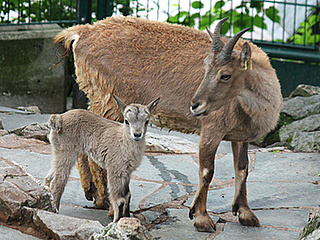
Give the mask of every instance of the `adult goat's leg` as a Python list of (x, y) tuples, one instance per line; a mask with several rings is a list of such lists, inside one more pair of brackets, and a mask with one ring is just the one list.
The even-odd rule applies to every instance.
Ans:
[(111, 204), (109, 200), (109, 196), (107, 186), (108, 188), (107, 172), (106, 170), (100, 167), (93, 161), (89, 158), (89, 164), (90, 168), (93, 178), (93, 182), (96, 189), (97, 190), (93, 196), (95, 199), (95, 204), (97, 208), (104, 209), (109, 209), (109, 216), (113, 215)]
[(248, 174), (248, 162), (249, 164), (248, 155), (248, 142), (232, 142), (232, 147), (234, 159), (235, 179), (235, 192), (234, 199), (232, 207), (232, 211), (236, 216), (239, 212), (239, 221), (242, 225), (249, 226), (259, 226), (259, 221), (248, 205), (247, 197), (246, 182)]
[(80, 154), (77, 160), (77, 168), (79, 172), (80, 179), (81, 185), (84, 191), (86, 199), (90, 201), (93, 201), (93, 199), (97, 193), (97, 190), (95, 186), (93, 181), (93, 177), (90, 170), (89, 161), (88, 156), (84, 154)]
[(193, 201), (190, 207), (189, 216), (191, 220), (195, 215), (195, 221), (194, 225), (199, 231), (213, 232), (216, 228), (215, 224), (208, 214), (206, 210), (206, 206), (208, 189), (214, 173), (214, 160), (217, 149), (219, 144), (222, 139), (221, 135), (220, 137), (212, 138), (212, 131), (207, 130), (203, 127), (201, 132), (201, 136), (199, 148), (199, 182), (197, 190)]

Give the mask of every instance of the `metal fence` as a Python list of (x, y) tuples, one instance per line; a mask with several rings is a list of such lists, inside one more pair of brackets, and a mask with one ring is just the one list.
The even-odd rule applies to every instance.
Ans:
[(222, 27), (222, 34), (229, 36), (246, 27), (251, 27), (252, 31), (243, 36), (259, 45), (273, 57), (282, 57), (286, 58), (320, 62), (319, 52), (320, 36), (320, 11), (319, 0), (222, 0), (205, 0), (201, 1), (189, 0), (69, 0), (3, 0), (0, 11), (0, 24), (6, 25), (19, 24), (35, 24), (58, 23), (64, 26), (80, 23), (86, 23), (98, 20), (110, 15), (132, 15), (137, 17), (186, 25), (203, 30), (207, 26), (213, 28), (217, 20), (229, 16), (229, 21)]

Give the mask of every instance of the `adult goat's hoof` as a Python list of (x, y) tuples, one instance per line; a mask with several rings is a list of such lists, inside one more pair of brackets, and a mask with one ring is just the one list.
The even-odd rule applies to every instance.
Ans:
[(212, 219), (210, 217), (207, 213), (204, 213), (204, 214), (196, 216), (194, 225), (199, 232), (215, 232), (216, 228), (216, 226)]
[(239, 221), (242, 225), (246, 226), (259, 227), (260, 225), (258, 218), (255, 215), (250, 209), (240, 209), (239, 212)]

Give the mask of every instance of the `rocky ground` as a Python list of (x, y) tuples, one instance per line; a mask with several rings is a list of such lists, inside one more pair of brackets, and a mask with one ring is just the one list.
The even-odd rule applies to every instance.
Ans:
[(278, 124), (275, 130), (272, 131), (261, 138), (255, 141), (255, 144), (262, 146), (285, 146), (293, 150), (301, 152), (320, 152), (320, 87), (305, 85), (299, 85), (291, 94), (289, 97), (284, 99), (283, 106)]
[[(160, 131), (154, 128), (149, 130), (148, 141), (149, 149), (141, 165), (133, 175), (131, 183), (132, 201), (131, 207), (132, 216), (136, 217), (155, 239), (260, 239), (297, 239), (308, 220), (316, 213), (319, 207), (320, 153), (310, 153), (294, 152), (283, 147), (262, 149), (251, 146), (250, 155), (250, 173), (248, 179), (248, 194), (249, 204), (260, 220), (261, 228), (243, 227), (232, 214), (231, 210), (234, 188), (234, 176), (232, 154), (229, 142), (223, 142), (219, 148), (216, 163), (215, 177), (209, 191), (207, 208), (210, 215), (217, 224), (217, 231), (213, 233), (197, 232), (188, 216), (188, 208), (192, 201), (198, 181), (198, 167), (197, 148), (198, 136)], [(27, 112), (0, 107), (0, 117), (5, 130), (0, 131), (0, 223), (0, 239), (68, 239), (87, 239), (92, 234), (111, 222), (107, 215), (108, 211), (95, 209), (93, 203), (86, 200), (80, 185), (79, 176), (75, 167), (72, 172), (64, 194), (60, 214), (55, 214), (46, 188), (41, 185), (50, 167), (51, 154), (50, 145), (44, 141), (47, 129), (44, 124), (35, 124), (25, 127), (32, 123), (45, 123), (50, 115), (34, 114), (25, 114)]]

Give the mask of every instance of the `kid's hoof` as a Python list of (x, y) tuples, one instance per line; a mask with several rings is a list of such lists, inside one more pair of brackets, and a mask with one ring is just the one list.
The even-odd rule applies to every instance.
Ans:
[(239, 221), (242, 225), (246, 226), (259, 227), (260, 225), (258, 218), (255, 215), (252, 211), (240, 211), (239, 214)]
[(215, 232), (216, 228), (216, 226), (212, 219), (210, 217), (206, 212), (205, 214), (198, 216), (196, 216), (194, 225), (199, 232)]
[(193, 220), (195, 211), (194, 207), (192, 207), (189, 211), (189, 219), (192, 220)]

